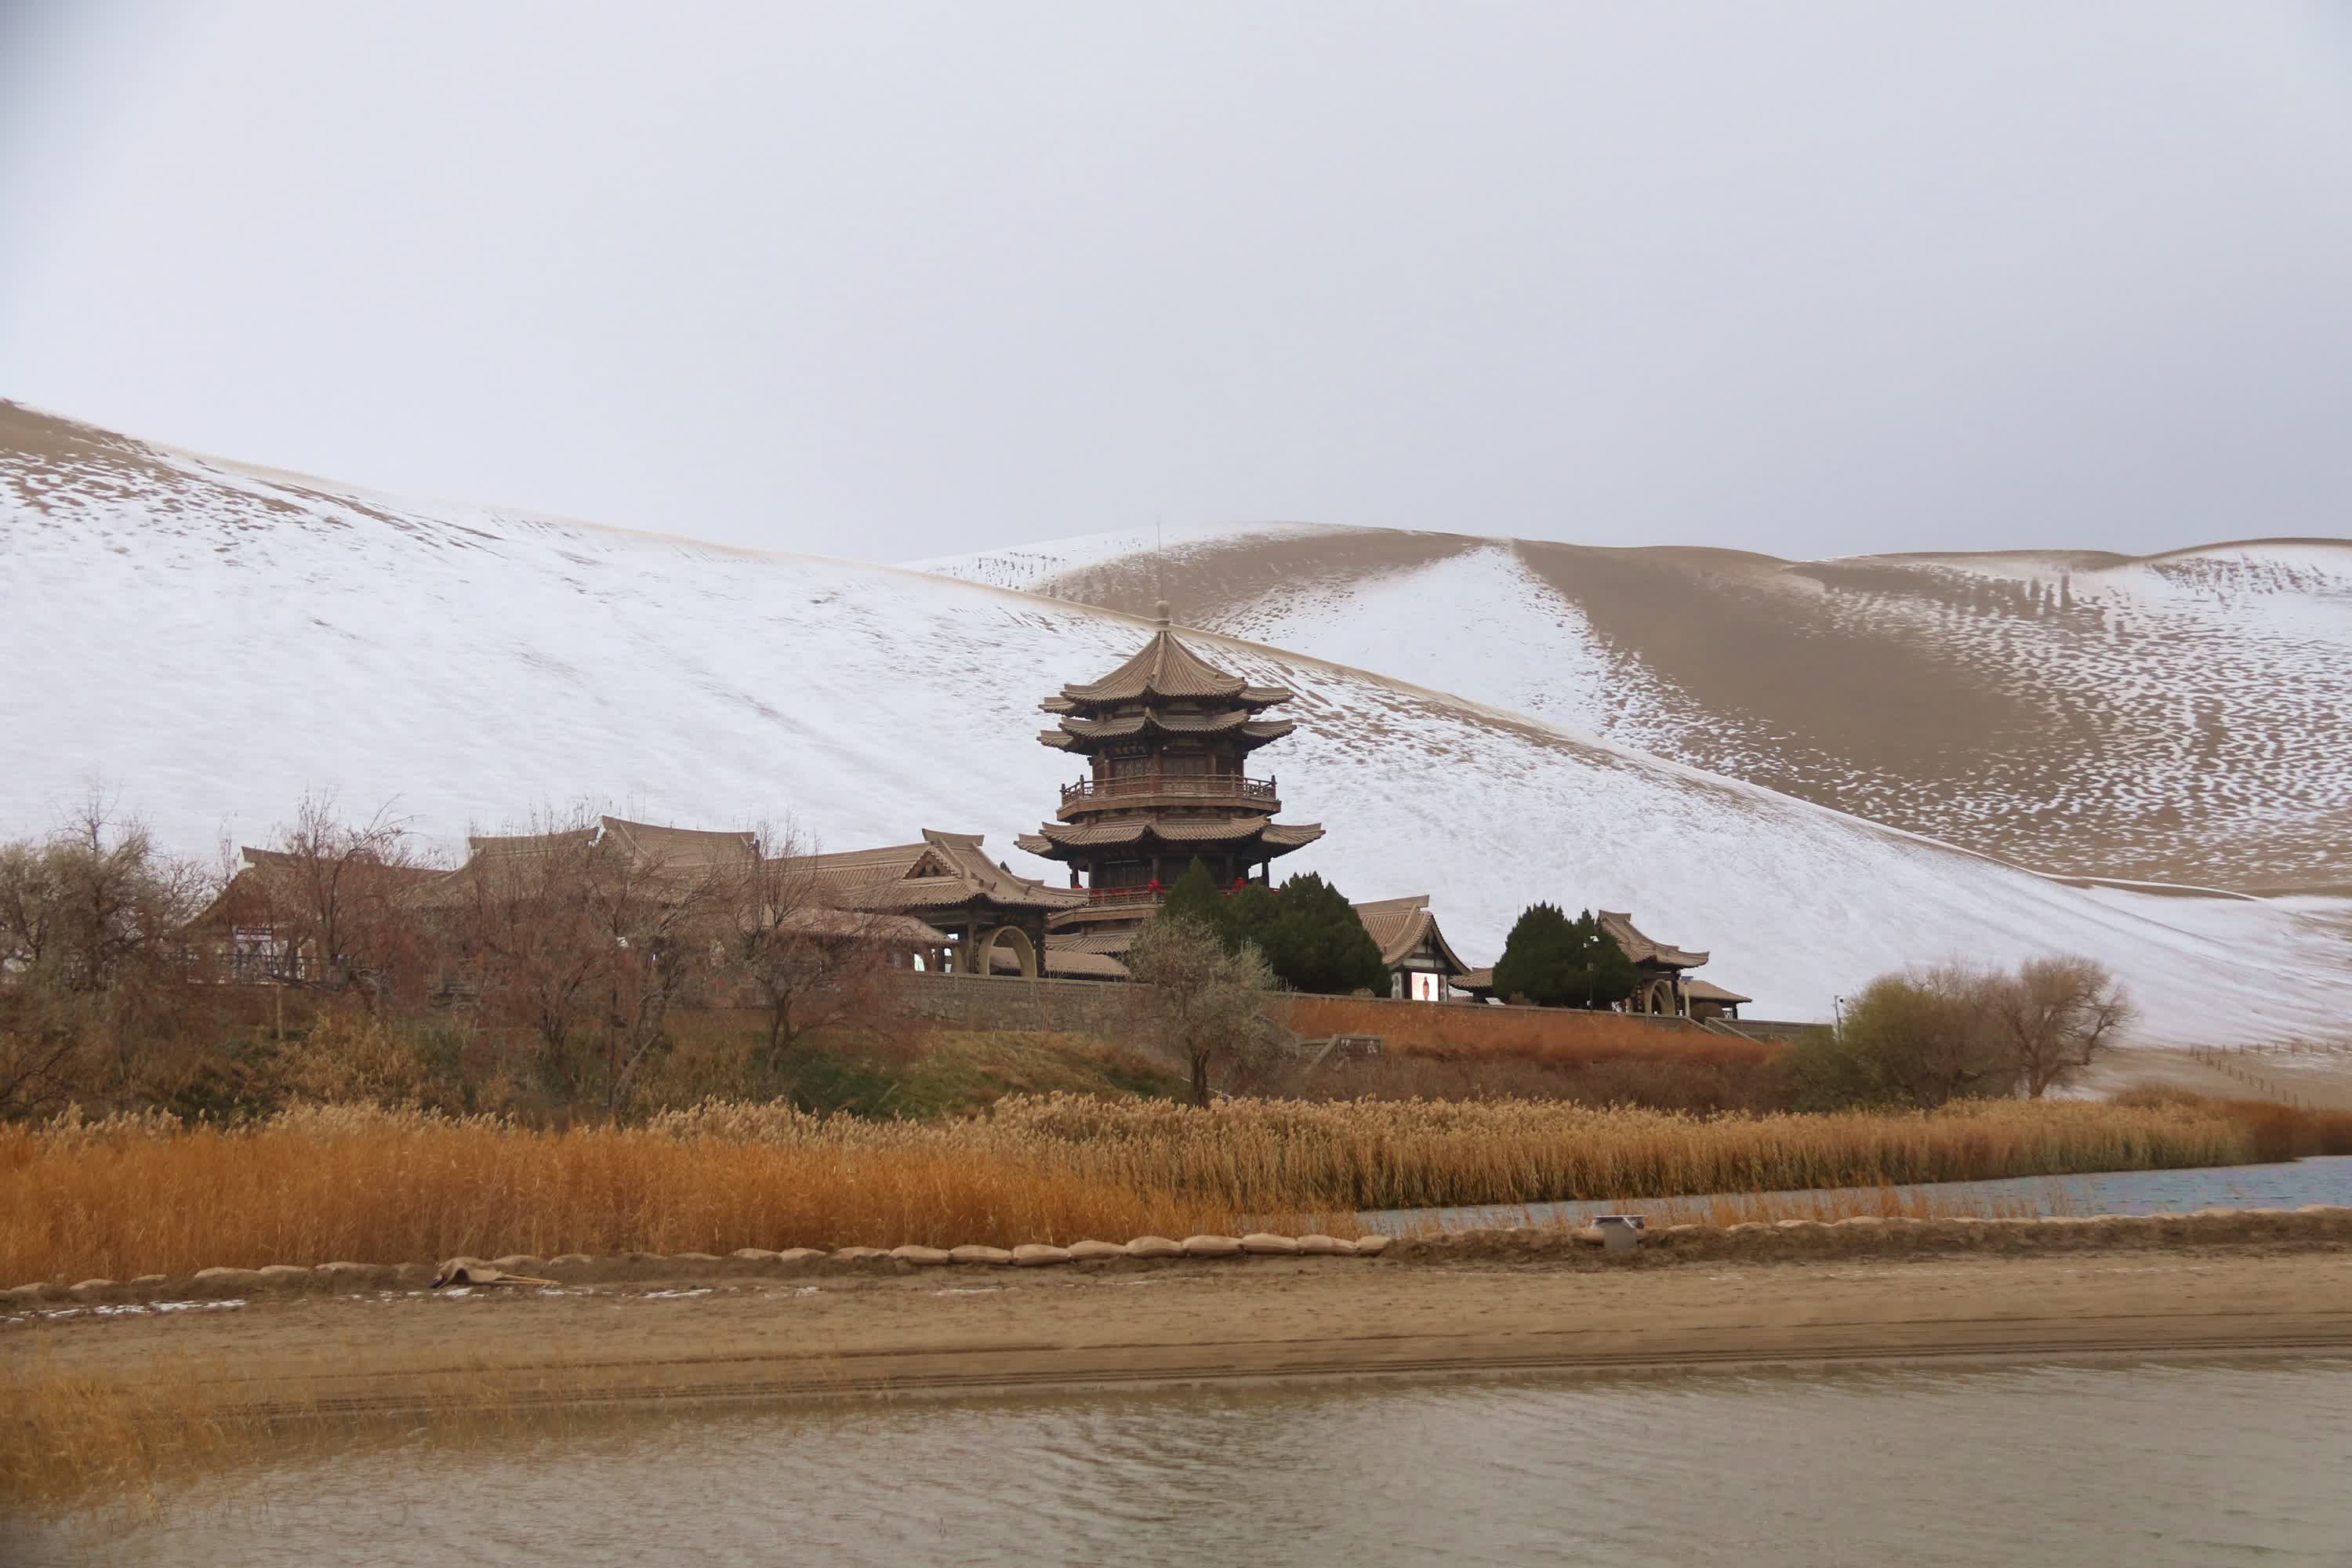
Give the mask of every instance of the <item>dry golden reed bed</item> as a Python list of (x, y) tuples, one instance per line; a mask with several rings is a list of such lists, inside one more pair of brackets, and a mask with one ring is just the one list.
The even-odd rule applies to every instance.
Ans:
[(783, 1106), (711, 1104), (637, 1128), (544, 1132), (498, 1121), (346, 1108), (302, 1110), (233, 1130), (129, 1119), (0, 1131), (0, 1282), (76, 1281), (282, 1263), (425, 1261), (455, 1255), (730, 1251), (741, 1247), (1048, 1242), (1228, 1229), (1244, 1224), (1293, 1230), (1343, 1226), (1360, 1209), (1882, 1185), (2077, 1172), (2244, 1163), (2258, 1152), (2242, 1121), (2195, 1103), (1990, 1102), (1919, 1113), (1696, 1117), (1556, 1102), (1231, 1102), (1205, 1110), (1160, 1102), (1060, 1097), (1004, 1100), (988, 1116), (955, 1122), (889, 1122), (808, 1116)]

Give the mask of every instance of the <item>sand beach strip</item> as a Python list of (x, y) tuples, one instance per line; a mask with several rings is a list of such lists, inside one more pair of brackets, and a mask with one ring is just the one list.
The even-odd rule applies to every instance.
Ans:
[(1615, 1268), (1562, 1250), (1429, 1247), (1379, 1259), (1189, 1259), (1049, 1268), (877, 1267), (765, 1276), (686, 1267), (547, 1289), (272, 1294), (190, 1304), (46, 1305), (0, 1322), (0, 1354), (10, 1384), (68, 1377), (99, 1385), (179, 1376), (205, 1408), (222, 1412), (389, 1415), (477, 1398), (512, 1407), (649, 1405), (871, 1396), (957, 1395), (1110, 1385), (1188, 1385), (1247, 1380), (1625, 1370), (1720, 1365), (2270, 1353), (2352, 1354), (2352, 1251), (2339, 1237), (2316, 1235), (2248, 1244), (2100, 1246), (2031, 1254), (1727, 1256)]

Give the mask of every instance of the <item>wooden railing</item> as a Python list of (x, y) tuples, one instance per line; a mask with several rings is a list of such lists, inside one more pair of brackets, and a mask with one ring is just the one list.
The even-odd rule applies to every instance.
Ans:
[(1165, 889), (1158, 887), (1098, 887), (1085, 889), (1089, 905), (1097, 907), (1156, 904), (1165, 897)]
[(1253, 779), (1235, 774), (1170, 774), (1155, 773), (1099, 780), (1083, 780), (1063, 786), (1061, 798), (1066, 805), (1078, 802), (1112, 801), (1139, 796), (1168, 795), (1273, 802), (1278, 798), (1274, 779)]

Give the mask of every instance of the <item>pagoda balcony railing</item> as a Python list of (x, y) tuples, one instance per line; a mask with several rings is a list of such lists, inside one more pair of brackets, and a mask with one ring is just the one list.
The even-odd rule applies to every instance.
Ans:
[(1097, 908), (1127, 906), (1155, 905), (1162, 900), (1165, 895), (1164, 889), (1135, 886), (1092, 888), (1085, 889), (1089, 906)]
[(1152, 773), (1101, 780), (1088, 779), (1062, 786), (1062, 801), (1065, 806), (1117, 802), (1146, 797), (1175, 797), (1243, 801), (1264, 804), (1270, 809), (1279, 805), (1274, 779), (1253, 779), (1235, 774), (1174, 774)]
[[(1152, 884), (1084, 888), (1090, 908), (1155, 905), (1164, 900), (1169, 890), (1164, 887)], [(1219, 893), (1229, 896), (1248, 886), (1264, 887), (1265, 882), (1250, 879), (1231, 887), (1218, 889)]]

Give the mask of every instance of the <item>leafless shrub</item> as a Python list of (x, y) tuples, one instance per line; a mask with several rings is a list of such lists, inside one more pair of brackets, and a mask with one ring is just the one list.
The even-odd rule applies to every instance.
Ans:
[(2028, 961), (2014, 974), (1956, 965), (1877, 978), (1848, 1006), (1839, 1029), (1820, 1031), (1794, 1047), (1790, 1062), (1801, 1105), (1812, 1110), (1870, 1102), (1899, 1102), (1932, 1109), (1957, 1099), (2041, 1095), (2086, 1065), (2133, 1017), (2130, 1005), (2108, 971), (2088, 958), (2062, 956)]

